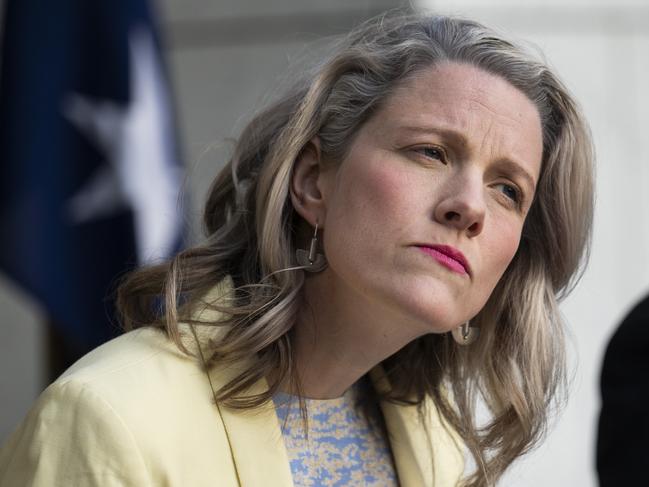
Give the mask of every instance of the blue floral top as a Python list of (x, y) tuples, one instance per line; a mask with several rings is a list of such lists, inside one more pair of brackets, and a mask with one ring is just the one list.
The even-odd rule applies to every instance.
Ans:
[(366, 416), (355, 406), (358, 395), (363, 388), (370, 386), (360, 381), (340, 398), (324, 400), (305, 399), (308, 417), (308, 435), (305, 435), (303, 420), (297, 397), (283, 393), (275, 394), (274, 401), (289, 459), (295, 487), (346, 486), (366, 486), (397, 487), (398, 483), (389, 443), (382, 429), (372, 425)]

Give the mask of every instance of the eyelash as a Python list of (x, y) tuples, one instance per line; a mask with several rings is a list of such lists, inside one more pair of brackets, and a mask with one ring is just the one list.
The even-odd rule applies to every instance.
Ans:
[(501, 192), (504, 196), (516, 204), (517, 207), (521, 207), (523, 199), (523, 195), (519, 188), (514, 185), (506, 183), (499, 183), (495, 186), (501, 186), (504, 188), (510, 189), (513, 191), (513, 195), (509, 195), (502, 191)]
[[(446, 151), (442, 148), (437, 146), (421, 146), (423, 147), (418, 147), (414, 149), (417, 153), (418, 152), (428, 159), (435, 159), (441, 162), (446, 165), (448, 163), (448, 159)], [(438, 154), (436, 156), (432, 156), (425, 153), (427, 151), (434, 151)]]

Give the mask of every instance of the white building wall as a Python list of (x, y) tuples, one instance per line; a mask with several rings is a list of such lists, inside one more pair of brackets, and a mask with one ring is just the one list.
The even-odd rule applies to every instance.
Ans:
[(599, 374), (607, 341), (623, 317), (637, 301), (649, 291), (649, 146), (647, 142), (649, 117), (649, 0), (617, 2), (602, 0), (485, 1), (449, 0), (430, 0), (421, 2), (422, 7), (438, 12), (459, 14), (479, 21), (537, 45), (580, 102), (591, 126), (597, 154), (597, 197), (593, 245), (590, 266), (576, 290), (562, 305), (570, 332), (569, 359), (574, 376), (569, 402), (542, 446), (516, 464), (498, 486), (504, 487), (585, 487), (597, 485), (595, 470), (595, 440), (600, 403), (599, 390)]

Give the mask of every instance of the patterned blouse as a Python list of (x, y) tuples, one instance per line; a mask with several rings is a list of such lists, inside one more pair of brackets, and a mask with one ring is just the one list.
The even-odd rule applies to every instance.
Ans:
[[(283, 393), (275, 394), (274, 401), (289, 459), (295, 487), (350, 486), (397, 487), (398, 482), (389, 444), (383, 429), (373, 425), (363, 413), (355, 406), (358, 396), (365, 387), (372, 387), (360, 380), (341, 397), (327, 400), (305, 399), (308, 418), (308, 435), (305, 435), (302, 415), (297, 397)], [(376, 414), (381, 415), (377, 407)]]

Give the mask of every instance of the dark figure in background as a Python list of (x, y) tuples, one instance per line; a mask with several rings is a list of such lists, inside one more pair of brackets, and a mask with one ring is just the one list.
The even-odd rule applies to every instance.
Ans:
[(610, 340), (605, 354), (601, 376), (601, 387), (602, 407), (600, 415), (597, 445), (597, 471), (601, 487), (628, 485), (646, 485), (647, 479), (646, 467), (649, 444), (649, 295), (628, 314)]

